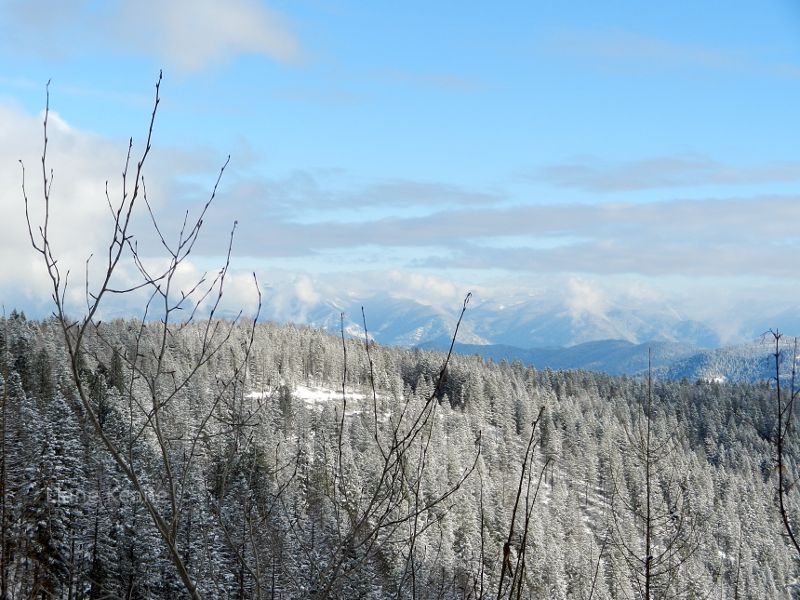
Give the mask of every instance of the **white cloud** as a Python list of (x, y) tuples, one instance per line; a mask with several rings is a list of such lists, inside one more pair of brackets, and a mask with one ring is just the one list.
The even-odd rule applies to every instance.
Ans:
[(140, 51), (150, 53), (187, 72), (193, 72), (228, 61), (237, 54), (258, 54), (285, 63), (298, 62), (302, 56), (302, 51), (298, 40), (278, 13), (253, 0), (228, 0), (223, 3), (212, 0), (125, 0), (118, 15), (115, 28)]
[[(793, 263), (788, 259), (799, 245), (795, 230), (800, 208), (797, 196), (760, 196), (711, 200), (668, 200), (648, 203), (612, 202), (594, 204), (491, 206), (473, 202), (468, 190), (460, 190), (450, 207), (431, 216), (379, 218), (369, 222), (325, 222), (299, 223), (251, 210), (234, 201), (239, 174), (232, 170), (224, 177), (219, 200), (206, 220), (210, 242), (197, 247), (194, 264), (187, 264), (178, 281), (184, 287), (205, 269), (213, 271), (226, 247), (232, 218), (241, 218), (234, 254), (247, 254), (265, 290), (265, 303), (276, 303), (274, 314), (299, 319), (317, 304), (352, 291), (385, 293), (438, 306), (459, 306), (465, 292), (484, 283), (484, 296), (502, 301), (536, 277), (548, 280), (550, 288), (566, 288), (565, 305), (577, 314), (603, 315), (623, 304), (634, 307), (677, 293), (666, 284), (656, 294), (650, 286), (631, 286), (625, 296), (598, 282), (645, 279), (652, 282), (680, 276), (698, 285), (715, 277), (729, 278), (716, 294), (734, 297), (729, 306), (720, 306), (711, 283), (693, 295), (709, 306), (693, 307), (693, 315), (702, 310), (728, 315), (743, 309), (738, 299), (755, 278), (770, 278), (796, 293), (780, 295), (788, 302), (797, 295)], [(111, 223), (104, 194), (107, 178), (112, 199), (118, 198), (126, 145), (82, 131), (51, 112), (49, 158), (55, 173), (52, 204), (53, 242), (62, 267), (71, 269), (71, 302), (82, 301), (85, 259), (93, 252), (92, 268), (101, 270)], [(41, 220), (41, 118), (0, 103), (0, 239), (0, 301), (8, 307), (45, 308), (50, 293), (41, 260), (32, 252), (25, 228), (18, 159), (25, 160), (34, 223)], [(157, 138), (148, 168), (148, 192), (168, 236), (174, 236), (184, 209), (206, 200), (210, 187), (202, 174), (213, 180), (219, 163), (212, 152), (188, 153), (158, 145)], [(363, 271), (366, 261), (341, 260), (326, 277), (310, 278), (295, 273), (266, 293), (275, 278), (265, 265), (280, 263), (275, 256), (312, 256), (318, 262), (298, 260), (299, 268), (319, 267), (319, 257), (343, 248), (367, 248), (352, 255), (380, 256), (388, 271)], [(226, 297), (227, 314), (255, 305), (251, 274), (232, 272)], [(491, 248), (480, 245), (484, 238), (516, 236), (538, 239), (553, 235), (566, 236), (569, 244)], [(406, 269), (408, 263), (386, 251), (388, 247), (411, 249), (432, 258), (416, 274)], [(162, 254), (149, 231), (148, 217), (142, 212), (138, 238), (147, 257)], [(485, 287), (488, 272), (509, 274), (506, 289)], [(128, 265), (119, 274), (122, 282), (133, 281), (136, 272)], [(582, 277), (556, 283), (553, 276), (579, 272)], [(355, 192), (357, 206), (363, 205), (362, 196)], [(108, 308), (124, 307), (116, 299)], [(252, 210), (262, 196), (254, 194)], [(134, 157), (142, 141), (135, 140)]]
[(609, 307), (609, 303), (606, 296), (596, 283), (586, 279), (575, 277), (570, 277), (567, 282), (567, 288), (565, 298), (566, 304), (569, 311), (574, 319), (586, 314), (602, 317), (605, 315)]
[(282, 63), (296, 63), (302, 59), (303, 51), (296, 36), (280, 14), (256, 0), (227, 0), (223, 3), (212, 0), (124, 0), (98, 4), (89, 0), (68, 0), (56, 2), (49, 0), (13, 0), (5, 3), (0, 2), (0, 33), (13, 51), (58, 58), (83, 53), (132, 52), (154, 57), (159, 64), (190, 73), (223, 64), (242, 54), (261, 55)]
[[(51, 204), (50, 236), (62, 270), (70, 269), (72, 279), (83, 275), (85, 261), (90, 253), (100, 254), (100, 225), (108, 214), (104, 196), (105, 175), (119, 172), (124, 147), (116, 148), (106, 140), (74, 131), (55, 113), (50, 113), (48, 163), (54, 173)], [(43, 184), (41, 163), (42, 141), (41, 119), (0, 104), (0, 190), (0, 208), (4, 217), (0, 222), (0, 254), (5, 258), (0, 273), (0, 287), (11, 289), (21, 286), (33, 297), (46, 299), (49, 292), (42, 262), (31, 248), (25, 224), (25, 210), (22, 191), (22, 172), (19, 161), (24, 163), (31, 218), (35, 226), (41, 223), (43, 215)]]
[(438, 306), (457, 305), (460, 299), (462, 300), (466, 292), (464, 285), (439, 276), (397, 270), (393, 270), (386, 274), (386, 280), (391, 283), (393, 294), (398, 297), (413, 300), (420, 303)]
[[(110, 200), (116, 206), (122, 194), (121, 177), (128, 145), (82, 131), (72, 126), (57, 113), (51, 111), (48, 118), (47, 177), (52, 169), (49, 226), (48, 235), (63, 278), (69, 270), (69, 286), (66, 299), (72, 311), (80, 311), (85, 305), (85, 281), (88, 257), (90, 290), (100, 281), (106, 270), (108, 247), (113, 231), (113, 221), (106, 197), (106, 181)], [(41, 256), (32, 249), (26, 225), (20, 161), (25, 165), (25, 186), (29, 200), (29, 212), (36, 240), (41, 239), (38, 230), (44, 219), (43, 176), (41, 162), (43, 136), (42, 115), (34, 116), (14, 107), (0, 104), (0, 215), (0, 255), (3, 259), (0, 269), (0, 302), (8, 306), (22, 306), (39, 314), (51, 311), (52, 288)], [(145, 170), (148, 197), (157, 214), (168, 242), (175, 242), (187, 197), (197, 196), (197, 190), (184, 190), (175, 182), (209, 164), (209, 157), (184, 153), (168, 148), (157, 148), (151, 156), (160, 159), (147, 163)], [(154, 233), (140, 195), (131, 230), (147, 263), (165, 254)], [(143, 306), (143, 293), (109, 299), (105, 314), (117, 314)], [(141, 278), (133, 264), (123, 261), (115, 273), (114, 287), (123, 288), (140, 282)], [(188, 260), (176, 278), (176, 289), (188, 289), (203, 273)], [(235, 297), (251, 301), (254, 294), (244, 292), (245, 284), (232, 276), (230, 283)], [(130, 194), (134, 166), (141, 151), (141, 140), (135, 138), (128, 184)], [(201, 261), (212, 263), (212, 270), (218, 267), (217, 259)]]
[(296, 279), (294, 286), (294, 292), (296, 297), (301, 303), (308, 304), (314, 304), (320, 301), (320, 294), (315, 290), (313, 282), (309, 276), (301, 276)]

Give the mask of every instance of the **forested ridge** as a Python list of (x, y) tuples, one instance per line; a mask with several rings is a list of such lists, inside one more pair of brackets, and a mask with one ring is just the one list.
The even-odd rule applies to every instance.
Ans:
[[(257, 324), (232, 324), (225, 349), (199, 365), (206, 324), (186, 324), (164, 336), (160, 322), (106, 321), (86, 333), (78, 369), (104, 433), (134, 468), (141, 493), (113, 460), (79, 400), (58, 320), (33, 321), (14, 311), (0, 321), (0, 384), (2, 388), (2, 598), (175, 598), (187, 593), (163, 537), (142, 499), (142, 491), (173, 528), (175, 549), (200, 595), (209, 598), (637, 598), (645, 596), (646, 529), (651, 540), (647, 594), (661, 598), (791, 598), (798, 571), (796, 555), (786, 542), (776, 503), (773, 438), (775, 393), (770, 386), (616, 377), (583, 371), (553, 371), (453, 354), (444, 372), (445, 353), (396, 349), (293, 325)], [(793, 432), (787, 437), (786, 472), (796, 473), (797, 445)], [(154, 411), (141, 401), (153, 393), (164, 400)], [(168, 340), (162, 361), (155, 360), (160, 340)]]

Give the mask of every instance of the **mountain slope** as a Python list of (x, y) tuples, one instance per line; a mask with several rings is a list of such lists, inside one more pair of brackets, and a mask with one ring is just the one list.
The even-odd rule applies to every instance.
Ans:
[[(569, 347), (525, 349), (506, 345), (477, 345), (456, 343), (455, 350), (463, 354), (476, 354), (486, 359), (511, 361), (518, 360), (524, 364), (534, 366), (538, 369), (579, 369), (603, 372), (614, 375), (634, 375), (646, 371), (648, 366), (648, 350), (652, 351), (652, 364), (654, 369), (664, 370), (669, 368), (677, 361), (694, 356), (699, 352), (694, 346), (672, 342), (658, 342), (635, 344), (622, 340), (603, 340), (581, 344)], [(443, 345), (432, 343), (422, 347), (433, 349), (443, 349)]]
[[(468, 344), (495, 344), (527, 349), (575, 346), (579, 344), (614, 339), (636, 344), (648, 342), (669, 342), (701, 347), (716, 347), (721, 339), (710, 326), (684, 317), (675, 311), (664, 307), (650, 310), (614, 308), (603, 312), (576, 311), (555, 303), (532, 299), (508, 305), (476, 300), (470, 306), (459, 330), (458, 341)], [(341, 316), (344, 312), (346, 333), (356, 336), (363, 335), (362, 306), (366, 315), (367, 326), (371, 337), (384, 344), (410, 347), (428, 344), (441, 345), (450, 342), (461, 306), (440, 307), (382, 294), (360, 299), (345, 297), (320, 300), (308, 305), (294, 307), (289, 319), (286, 314), (268, 314), (267, 317), (280, 321), (292, 320), (337, 333), (341, 327)]]

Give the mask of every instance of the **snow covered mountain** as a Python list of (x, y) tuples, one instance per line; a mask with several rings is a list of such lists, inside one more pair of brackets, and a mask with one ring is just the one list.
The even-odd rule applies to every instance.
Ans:
[[(458, 334), (459, 343), (480, 345), (497, 344), (526, 349), (564, 347), (603, 340), (623, 340), (632, 344), (651, 342), (672, 342), (703, 348), (720, 346), (720, 337), (710, 326), (684, 317), (676, 311), (661, 306), (651, 310), (614, 308), (601, 312), (577, 311), (556, 303), (537, 300), (525, 300), (506, 305), (491, 301), (474, 300), (469, 306)], [(341, 316), (344, 312), (345, 332), (356, 337), (364, 334), (362, 307), (366, 316), (367, 328), (371, 338), (388, 345), (410, 346), (425, 345), (436, 347), (449, 344), (462, 306), (436, 306), (382, 294), (361, 298), (345, 297), (319, 300), (293, 309), (291, 314), (266, 314), (267, 318), (279, 321), (291, 320), (337, 333), (341, 330)]]
[[(645, 309), (637, 307), (609, 307), (604, 310), (576, 310), (574, 306), (552, 300), (526, 299), (507, 304), (477, 298), (471, 301), (458, 333), (456, 351), (495, 360), (517, 360), (539, 368), (591, 370), (613, 374), (639, 375), (647, 370), (648, 350), (652, 352), (654, 374), (661, 378), (715, 381), (763, 381), (774, 374), (769, 345), (762, 342), (764, 323), (746, 322), (732, 346), (711, 325), (687, 318), (664, 304)], [(282, 322), (289, 321), (323, 329), (339, 336), (344, 315), (345, 334), (352, 337), (364, 337), (364, 315), (370, 338), (386, 345), (444, 350), (449, 347), (462, 305), (438, 306), (385, 294), (362, 297), (347, 296), (292, 303), (288, 312), (267, 314), (266, 318)], [(789, 334), (800, 331), (800, 322), (790, 310), (784, 314), (764, 317), (773, 320)]]

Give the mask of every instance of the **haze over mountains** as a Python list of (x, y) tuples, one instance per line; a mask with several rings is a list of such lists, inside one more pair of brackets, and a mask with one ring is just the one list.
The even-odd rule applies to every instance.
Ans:
[[(504, 305), (495, 301), (478, 299), (471, 302), (458, 333), (457, 351), (495, 360), (517, 360), (540, 368), (593, 370), (614, 374), (639, 374), (647, 369), (648, 348), (652, 351), (653, 368), (662, 377), (731, 381), (758, 381), (770, 377), (775, 369), (770, 357), (772, 349), (764, 335), (771, 326), (765, 322), (745, 322), (737, 336), (724, 338), (714, 326), (685, 316), (667, 306), (657, 306), (651, 309), (613, 307), (601, 312), (581, 311), (562, 304), (535, 299)], [(438, 349), (448, 348), (461, 306), (435, 306), (385, 294), (363, 298), (341, 297), (305, 302), (296, 299), (290, 304), (282, 304), (280, 314), (273, 310), (266, 318), (281, 321), (289, 320), (339, 333), (343, 314), (346, 334), (358, 337), (364, 334), (362, 306), (365, 312), (370, 337), (383, 344)], [(783, 314), (773, 316), (773, 326), (790, 333), (800, 329), (797, 316), (788, 310)]]

